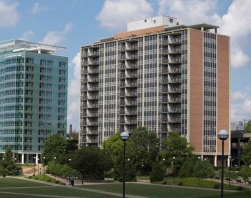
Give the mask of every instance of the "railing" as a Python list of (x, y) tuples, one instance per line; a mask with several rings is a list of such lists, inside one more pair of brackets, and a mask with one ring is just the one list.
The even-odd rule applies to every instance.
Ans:
[(87, 116), (98, 117), (98, 113), (87, 113)]
[(139, 76), (136, 74), (130, 73), (132, 74), (128, 74), (127, 73), (126, 78), (133, 78)]
[(98, 82), (99, 80), (99, 78), (88, 78), (87, 81), (90, 82)]
[(169, 61), (169, 63), (181, 63), (181, 59), (179, 58), (170, 58)]
[(172, 88), (168, 89), (168, 92), (173, 93), (177, 93), (181, 92), (181, 89), (179, 88)]
[(176, 122), (181, 122), (181, 119), (179, 118), (169, 118), (168, 121), (169, 122), (171, 123)]
[(180, 73), (181, 71), (181, 69), (177, 68), (172, 68), (174, 69), (169, 69), (168, 72), (171, 73)]
[(138, 45), (130, 45), (126, 47), (126, 50), (136, 50), (134, 49), (138, 50)]
[(88, 126), (93, 125), (98, 125), (98, 122), (87, 122), (87, 125), (90, 125)]
[(136, 64), (129, 63), (131, 64), (127, 64), (126, 67), (127, 69), (132, 68), (138, 68), (138, 65)]
[(99, 56), (99, 52), (90, 52), (89, 51), (88, 56)]
[(90, 108), (98, 108), (98, 104), (88, 104), (87, 107)]
[(98, 95), (90, 95), (86, 98), (89, 99), (98, 99)]
[(170, 98), (169, 97), (168, 102), (171, 103), (181, 102), (181, 99), (179, 98)]
[(172, 83), (180, 83), (181, 81), (181, 79), (177, 78), (169, 78), (169, 82)]
[(137, 105), (137, 102), (136, 101), (132, 101), (130, 102), (126, 102), (125, 105)]
[(168, 128), (168, 132), (181, 132), (181, 128)]
[(126, 83), (125, 86), (130, 87), (137, 87), (137, 83)]
[(137, 92), (126, 92), (126, 96), (137, 96)]
[(163, 64), (167, 64), (168, 63), (168, 59), (160, 59), (160, 63)]
[(127, 54), (126, 59), (137, 59), (139, 57), (136, 55), (128, 55)]
[(137, 124), (137, 120), (127, 120), (126, 119), (125, 124)]
[(126, 115), (137, 114), (137, 111), (126, 111), (125, 113)]
[(98, 139), (87, 139), (87, 141), (85, 142), (90, 143), (98, 143)]
[(89, 130), (88, 129), (87, 134), (98, 134), (98, 130)]
[(87, 73), (99, 73), (99, 69), (91, 69), (87, 71), (89, 72)]
[(98, 91), (99, 89), (99, 87), (97, 86), (91, 86), (88, 88), (88, 92), (89, 90), (92, 91)]
[(181, 112), (181, 108), (168, 108), (168, 112), (178, 113)]

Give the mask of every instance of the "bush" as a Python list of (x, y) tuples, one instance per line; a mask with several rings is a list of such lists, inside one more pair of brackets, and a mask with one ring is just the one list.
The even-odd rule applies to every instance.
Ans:
[(162, 168), (158, 162), (157, 161), (154, 165), (150, 174), (150, 181), (153, 182), (163, 181), (163, 172)]
[(219, 189), (219, 184), (216, 184), (212, 187), (215, 189)]
[(167, 183), (167, 181), (163, 181), (162, 184), (166, 185)]
[(54, 182), (57, 184), (60, 182), (57, 180)]
[(183, 186), (183, 182), (179, 182), (178, 186), (179, 184), (179, 186)]
[(243, 186), (238, 186), (237, 189), (238, 190), (240, 191), (243, 190)]
[(48, 179), (47, 182), (51, 182), (51, 179)]

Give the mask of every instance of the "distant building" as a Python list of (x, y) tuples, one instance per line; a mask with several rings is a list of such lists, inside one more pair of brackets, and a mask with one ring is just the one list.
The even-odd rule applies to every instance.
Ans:
[(234, 166), (239, 166), (243, 165), (243, 163), (241, 159), (242, 150), (247, 143), (251, 138), (251, 133), (246, 133), (244, 129), (244, 125), (241, 121), (237, 123), (231, 123), (231, 165)]
[(3, 153), (8, 145), (10, 146), (15, 155), (21, 163), (32, 162), (38, 163), (45, 142), (50, 135), (58, 133), (66, 138), (67, 114), (67, 94), (68, 58), (62, 56), (54, 55), (54, 51), (64, 49), (63, 47), (34, 43), (28, 41), (18, 40), (9, 40), (11, 41), (0, 42), (0, 131), (0, 152)]
[[(175, 17), (159, 16), (137, 21), (128, 21), (127, 32), (119, 33), (109, 38), (105, 38), (91, 44), (81, 47), (81, 77), (80, 136), (79, 140), (81, 144), (102, 146), (102, 142), (115, 133), (125, 131), (132, 133), (138, 126), (144, 126), (150, 131), (154, 131), (162, 138), (175, 131), (179, 132), (181, 136), (186, 138), (191, 145), (195, 146), (195, 154), (207, 157), (214, 165), (221, 164), (221, 141), (216, 137), (221, 128), (230, 132), (230, 37), (216, 33), (218, 26), (206, 24), (186, 25), (179, 25)], [(225, 142), (225, 156), (230, 155), (230, 137)]]

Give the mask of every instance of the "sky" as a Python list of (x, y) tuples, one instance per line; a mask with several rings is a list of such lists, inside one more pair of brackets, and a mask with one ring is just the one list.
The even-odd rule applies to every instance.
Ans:
[(191, 25), (201, 23), (207, 23), (220, 26), (217, 33), (231, 36), (231, 122), (245, 121), (251, 119), (251, 26), (251, 0), (52, 0), (0, 0), (0, 41), (4, 41), (12, 39), (22, 39), (40, 43), (64, 46), (68, 49), (56, 52), (57, 55), (67, 56), (69, 58), (68, 79), (68, 112), (67, 116), (68, 130), (71, 123), (74, 130), (78, 131), (79, 116), (80, 64), (80, 47), (86, 45), (93, 43), (101, 38), (110, 37), (117, 33), (126, 31), (127, 22), (131, 19), (138, 20), (155, 16), (162, 15), (176, 17), (180, 24)]

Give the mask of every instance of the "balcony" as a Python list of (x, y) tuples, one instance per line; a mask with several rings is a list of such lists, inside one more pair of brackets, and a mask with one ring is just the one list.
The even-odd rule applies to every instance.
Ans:
[(162, 118), (161, 121), (163, 123), (167, 123), (167, 118)]
[(88, 56), (95, 57), (99, 56), (99, 52), (97, 51), (92, 51), (94, 52), (90, 52), (89, 51)]
[(98, 122), (96, 121), (92, 121), (94, 122), (87, 122), (87, 126), (97, 126), (98, 124)]
[(86, 143), (98, 143), (98, 139), (87, 139)]
[(169, 88), (168, 91), (170, 93), (181, 93), (181, 89), (179, 88)]
[(126, 65), (126, 69), (137, 69), (138, 67), (138, 65), (134, 63), (129, 63)]
[(98, 108), (98, 104), (89, 104), (88, 103), (87, 108)]
[(169, 53), (170, 54), (180, 54), (181, 53), (181, 49), (177, 48), (174, 48), (170, 50)]
[(99, 78), (88, 78), (87, 81), (90, 82), (99, 82)]
[(126, 60), (137, 60), (138, 59), (138, 55), (136, 54), (130, 54), (132, 55), (127, 55), (126, 58)]
[(91, 60), (93, 61), (88, 61), (88, 65), (99, 65), (99, 61), (97, 60)]
[(119, 54), (118, 59), (123, 60), (125, 60), (125, 55), (123, 54), (124, 55), (120, 55)]
[(168, 49), (163, 49), (158, 52), (163, 55), (167, 55), (168, 53)]
[(81, 121), (80, 124), (81, 126), (86, 125), (86, 121)]
[(98, 113), (94, 112), (96, 113), (91, 112), (89, 113), (87, 113), (87, 117), (98, 117)]
[(181, 108), (168, 108), (168, 113), (180, 113), (181, 112)]
[(181, 69), (177, 68), (172, 68), (174, 69), (170, 69), (169, 68), (168, 73), (181, 73)]
[(81, 96), (82, 101), (83, 99), (87, 99), (87, 95), (83, 95), (85, 96)]
[(85, 113), (80, 113), (81, 118), (82, 117), (88, 115)]
[(87, 134), (90, 135), (98, 135), (98, 130), (87, 130)]
[(163, 98), (158, 101), (161, 103), (167, 103), (168, 101), (168, 99), (167, 98)]
[(167, 113), (168, 111), (168, 109), (166, 108), (161, 108), (160, 111), (162, 113)]
[(137, 124), (137, 120), (127, 120), (126, 119), (125, 124)]
[(169, 98), (168, 101), (168, 103), (180, 103), (181, 101), (181, 99), (179, 98)]
[(125, 86), (128, 87), (137, 87), (137, 83), (126, 83)]
[(121, 45), (118, 47), (118, 51), (125, 51), (125, 45)]
[(125, 67), (125, 63), (120, 63), (119, 66), (120, 69), (124, 69)]
[(177, 132), (181, 133), (181, 128), (168, 128), (168, 132)]
[(160, 45), (168, 45), (169, 41), (168, 43), (168, 39), (161, 39), (160, 41)]
[(161, 83), (167, 83), (168, 82), (168, 78), (166, 77), (164, 78), (162, 78)]
[(97, 100), (98, 99), (98, 95), (88, 95), (87, 99), (90, 100)]
[(169, 64), (181, 64), (181, 59), (179, 58), (171, 58), (168, 60)]
[(137, 105), (137, 101), (129, 101), (131, 102), (126, 102), (125, 105), (128, 106), (136, 106)]
[(125, 115), (137, 115), (137, 111), (125, 111)]
[(166, 88), (162, 88), (160, 91), (160, 92), (165, 93), (169, 92), (168, 91), (168, 89)]
[(88, 91), (99, 91), (99, 87), (97, 86), (89, 86), (88, 89)]
[(133, 97), (137, 96), (137, 92), (127, 92), (126, 91), (125, 96), (129, 97)]
[(181, 121), (181, 119), (179, 118), (169, 118), (168, 121), (168, 123), (180, 123)]
[(181, 79), (179, 78), (169, 78), (168, 82), (171, 83), (181, 83)]
[(88, 72), (88, 74), (98, 74), (99, 73), (99, 69), (89, 69)]
[(82, 69), (82, 74), (87, 74), (88, 72), (88, 70), (86, 69)]
[(126, 47), (126, 51), (137, 51), (138, 49), (138, 45), (129, 45)]
[(179, 38), (172, 38), (174, 39), (170, 39), (169, 42), (170, 46), (172, 44), (181, 44), (181, 39)]
[(137, 73), (128, 73), (126, 76), (126, 78), (137, 78), (138, 77)]
[(82, 78), (81, 83), (87, 83), (87, 78)]

